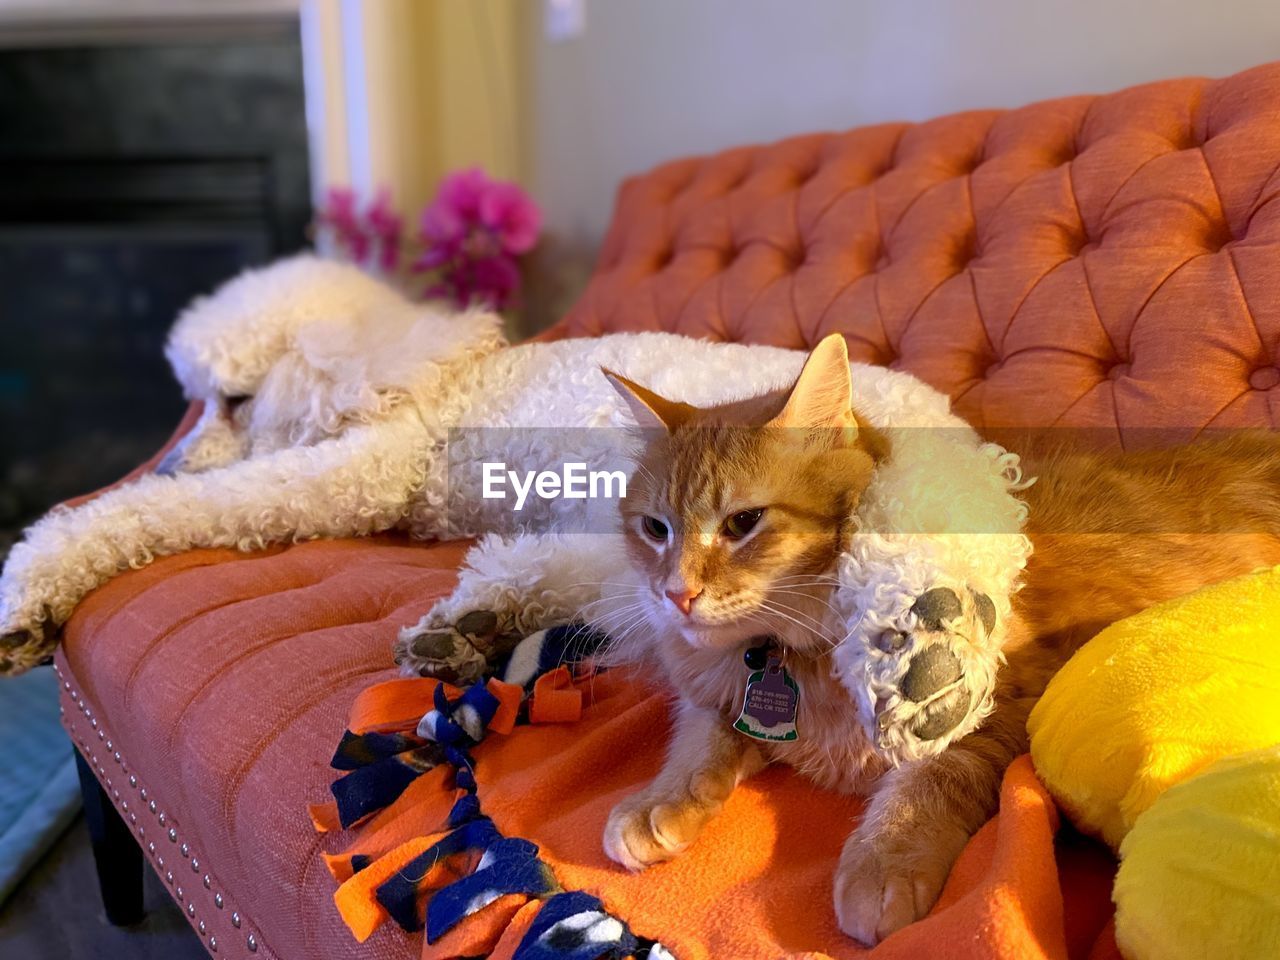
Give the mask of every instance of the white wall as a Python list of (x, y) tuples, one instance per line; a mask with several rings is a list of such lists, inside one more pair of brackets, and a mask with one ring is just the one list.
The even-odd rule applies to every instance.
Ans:
[(586, 33), (578, 39), (549, 44), (535, 15), (527, 18), (528, 109), (534, 124), (525, 178), (547, 213), (548, 242), (543, 269), (559, 279), (535, 298), (536, 322), (547, 322), (571, 302), (607, 223), (615, 187), (621, 178), (669, 158), (798, 133), (900, 119), (915, 120), (967, 108), (1013, 106), (1048, 97), (1113, 89), (1174, 75), (1223, 75), (1280, 57), (1280, 0), (730, 0), (587, 0)]

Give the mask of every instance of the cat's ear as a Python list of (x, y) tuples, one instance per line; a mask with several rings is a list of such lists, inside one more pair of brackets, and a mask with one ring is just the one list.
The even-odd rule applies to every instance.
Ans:
[(669, 431), (684, 423), (695, 410), (691, 405), (666, 399), (622, 376), (601, 366), (604, 376), (628, 405), (638, 425), (643, 429), (658, 429)]
[(852, 410), (852, 385), (847, 348), (843, 337), (839, 334), (831, 334), (823, 339), (810, 353), (782, 411), (770, 422), (768, 426), (807, 429), (830, 427), (845, 428), (848, 440), (856, 439), (859, 424)]

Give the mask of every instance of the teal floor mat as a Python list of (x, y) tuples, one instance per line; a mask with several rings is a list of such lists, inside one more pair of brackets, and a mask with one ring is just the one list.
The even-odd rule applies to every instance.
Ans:
[(51, 667), (40, 667), (16, 678), (0, 679), (0, 743), (6, 744), (6, 755), (0, 780), (0, 903), (4, 902), (28, 871), (72, 821), (81, 806), (72, 746), (59, 721), (57, 682)]

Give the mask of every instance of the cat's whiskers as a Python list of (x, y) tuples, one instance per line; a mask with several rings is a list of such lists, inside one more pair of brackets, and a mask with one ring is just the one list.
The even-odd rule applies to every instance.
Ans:
[[(821, 598), (791, 590), (781, 590), (775, 589), (766, 595), (762, 602), (769, 603), (776, 603), (784, 608), (813, 622), (817, 628), (825, 632), (828, 627), (820, 615), (813, 615), (802, 605), (809, 602), (821, 604), (838, 617), (838, 611), (829, 603)], [(784, 603), (783, 598), (798, 601), (798, 603)]]
[(840, 611), (829, 599), (812, 594), (799, 592), (799, 589), (773, 587), (772, 595), (777, 596), (789, 597), (804, 601), (809, 601), (820, 604), (836, 616), (840, 617)]
[(618, 613), (619, 623), (606, 626), (609, 639), (604, 651), (606, 659), (612, 653), (626, 647), (636, 631), (648, 624), (648, 615), (647, 604), (639, 603), (630, 608)]
[[(761, 601), (759, 608), (760, 609), (791, 622), (797, 626), (807, 635), (816, 634), (816, 640), (827, 640), (820, 624), (815, 627), (816, 621), (811, 624), (807, 624), (783, 610), (771, 604), (767, 601)], [(802, 611), (795, 611), (802, 615)]]

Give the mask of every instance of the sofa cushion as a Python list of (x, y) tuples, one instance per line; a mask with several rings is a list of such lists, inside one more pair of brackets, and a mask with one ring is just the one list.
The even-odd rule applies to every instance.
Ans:
[(182, 890), (182, 903), (219, 943), (219, 955), (247, 956), (247, 937), (254, 933), (258, 956), (379, 958), (411, 955), (407, 936), (387, 928), (362, 948), (354, 942), (331, 903), (334, 885), (318, 854), (321, 845), (305, 815), (306, 802), (325, 799), (334, 772), (327, 765), (355, 696), (371, 684), (395, 675), (390, 652), (395, 633), (451, 589), (466, 542), (426, 545), (388, 536), (362, 541), (314, 542), (248, 554), (208, 549), (172, 557), (113, 580), (87, 598), (70, 623), (58, 658), (68, 727), (135, 828), (153, 866)]
[(716, 339), (808, 348), (833, 330), (846, 334), (853, 359), (905, 369), (953, 397), (958, 413), (979, 427), (1062, 425), (1106, 429), (1119, 438), (1152, 427), (1270, 427), (1280, 423), (1280, 202), (1280, 63), (1219, 80), (1187, 79), (1154, 83), (1103, 96), (1071, 97), (1007, 111), (969, 112), (912, 125), (892, 124), (799, 138), (670, 163), (624, 183), (591, 286), (553, 335), (589, 335), (628, 330), (663, 330)]

